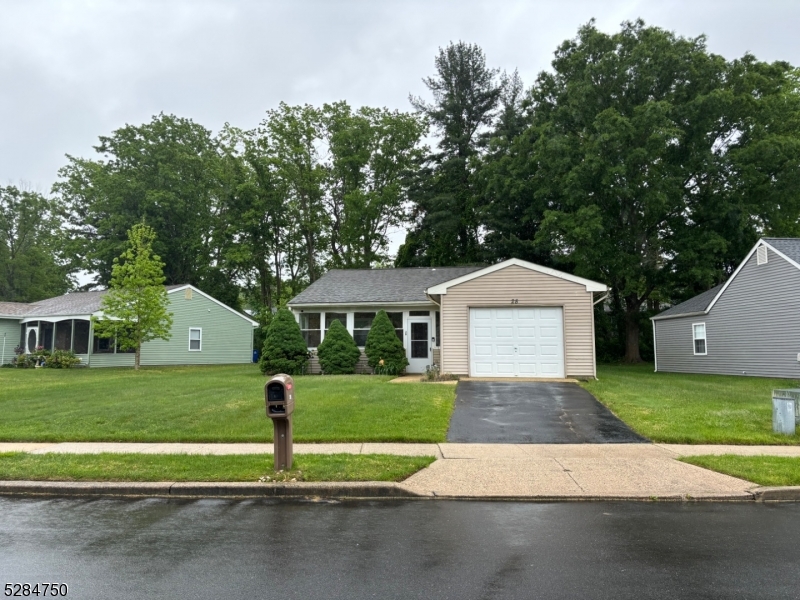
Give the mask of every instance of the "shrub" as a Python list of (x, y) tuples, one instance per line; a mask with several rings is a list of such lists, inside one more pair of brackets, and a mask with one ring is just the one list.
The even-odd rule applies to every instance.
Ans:
[(365, 348), (369, 366), (373, 368), (374, 373), (394, 375), (400, 374), (408, 364), (405, 350), (402, 343), (397, 336), (393, 325), (385, 311), (381, 310), (377, 313), (367, 337)]
[(353, 374), (361, 353), (354, 340), (343, 324), (339, 321), (334, 321), (326, 333), (324, 338), (317, 351), (321, 367), (324, 374), (336, 375), (341, 374)]
[(289, 309), (281, 308), (275, 315), (268, 326), (261, 358), (258, 362), (262, 373), (269, 375), (284, 373), (291, 375), (300, 375), (304, 373), (308, 361), (309, 353), (298, 324)]
[(12, 365), (18, 368), (33, 368), (37, 366), (45, 366), (48, 358), (50, 357), (51, 353), (42, 346), (38, 346), (34, 352), (27, 354), (19, 354), (14, 358), (12, 360)]
[(73, 351), (57, 350), (47, 357), (46, 357), (44, 366), (50, 368), (59, 368), (61, 369), (70, 368), (81, 363), (81, 359), (76, 356)]

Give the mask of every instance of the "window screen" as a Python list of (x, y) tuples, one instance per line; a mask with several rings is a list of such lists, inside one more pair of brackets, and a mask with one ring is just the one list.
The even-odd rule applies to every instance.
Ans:
[(706, 337), (706, 331), (705, 324), (693, 324), (694, 353), (696, 355), (703, 355), (707, 354)]
[(317, 348), (321, 339), (321, 322), (320, 313), (300, 313), (300, 328), (308, 348)]
[(373, 321), (376, 315), (376, 312), (356, 312), (354, 315), (354, 324), (353, 337), (357, 346), (361, 347), (365, 346), (367, 337)]
[(404, 342), (403, 329), (403, 312), (387, 312), (387, 315), (395, 328), (396, 333), (401, 342)]
[(198, 328), (191, 328), (189, 334), (189, 351), (200, 351), (202, 346), (202, 330)]

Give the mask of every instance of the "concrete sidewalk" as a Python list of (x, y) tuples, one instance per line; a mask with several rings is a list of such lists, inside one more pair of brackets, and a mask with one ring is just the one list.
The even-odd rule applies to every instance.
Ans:
[[(747, 455), (800, 456), (800, 446), (717, 446), (650, 444), (399, 444), (354, 443), (350, 444), (294, 444), (295, 454), (389, 454), (413, 456), (435, 456), (438, 460), (398, 486), (411, 495), (446, 498), (583, 499), (683, 499), (754, 500), (759, 487), (752, 483), (676, 461), (679, 456), (725, 453)], [(82, 443), (0, 443), (0, 452), (61, 453), (94, 453), (107, 452), (157, 454), (178, 453), (219, 455), (226, 454), (268, 454), (272, 452), (272, 444), (192, 444)]]

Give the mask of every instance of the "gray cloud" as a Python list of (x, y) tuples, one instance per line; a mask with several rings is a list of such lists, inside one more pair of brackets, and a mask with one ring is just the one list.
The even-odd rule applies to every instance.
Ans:
[(58, 2), (5, 0), (0, 6), (0, 183), (27, 181), (36, 189), (49, 190), (66, 153), (89, 157), (98, 137), (126, 123), (142, 123), (160, 111), (186, 116), (216, 131), (226, 121), (244, 128), (256, 125), (266, 110), (281, 102), (318, 104), (346, 98), (352, 105), (377, 105), (408, 110), (407, 94), (425, 94), (420, 78), (433, 72), (433, 59), (438, 47), (459, 39), (480, 44), (492, 65), (510, 70), (518, 68), (527, 85), (548, 65), (559, 42), (574, 36), (578, 26), (596, 16), (599, 28), (613, 32), (622, 20), (639, 18), (689, 37), (707, 33), (711, 50), (732, 59), (749, 50), (763, 60), (785, 60), (800, 65), (800, 47), (795, 43), (800, 4), (793, 2), (626, 1), (582, 2), (556, 1), (528, 2), (413, 1), (407, 2), (344, 1), (299, 2), (198, 1)]

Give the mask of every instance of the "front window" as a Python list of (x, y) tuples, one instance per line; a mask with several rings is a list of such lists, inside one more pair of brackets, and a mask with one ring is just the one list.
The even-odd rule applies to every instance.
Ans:
[(102, 338), (94, 335), (93, 352), (94, 354), (109, 353), (115, 353), (115, 338)]
[(190, 328), (189, 333), (189, 351), (202, 351), (202, 328)]
[(705, 323), (693, 324), (693, 331), (694, 353), (696, 355), (707, 355), (706, 337), (706, 330)]
[(366, 340), (376, 314), (375, 312), (356, 312), (354, 315), (354, 324), (353, 337), (357, 346), (362, 347), (366, 346)]
[(300, 328), (308, 348), (314, 348), (318, 347), (321, 340), (321, 330), (320, 313), (300, 313)]
[(64, 321), (56, 322), (55, 339), (55, 350), (59, 350), (68, 351), (72, 349), (72, 320), (68, 320)]
[(387, 312), (387, 315), (392, 323), (395, 329), (397, 335), (401, 342), (405, 345), (404, 341), (403, 330), (403, 312)]
[(73, 351), (77, 354), (88, 354), (89, 348), (90, 322), (86, 320), (74, 320)]
[(325, 331), (327, 332), (332, 324), (336, 321), (341, 322), (347, 329), (347, 313), (325, 312)]

